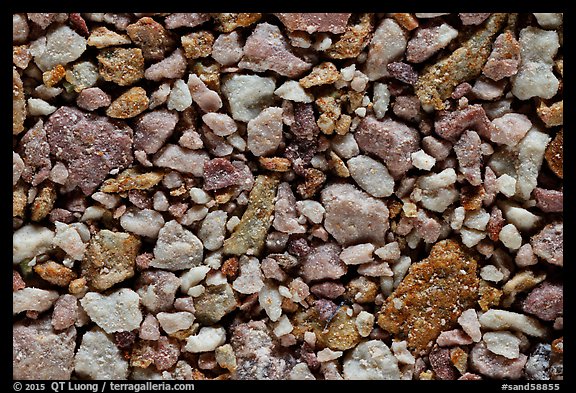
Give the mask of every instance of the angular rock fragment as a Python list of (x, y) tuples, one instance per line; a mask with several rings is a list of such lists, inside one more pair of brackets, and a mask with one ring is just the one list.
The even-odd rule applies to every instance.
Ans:
[(378, 324), (396, 337), (407, 340), (409, 348), (418, 352), (426, 350), (441, 332), (454, 326), (459, 315), (466, 309), (473, 307), (478, 297), (478, 280), (476, 276), (477, 262), (461, 245), (452, 240), (443, 240), (432, 247), (429, 257), (418, 263), (412, 264), (407, 275), (394, 292), (385, 302), (378, 316)]
[(104, 80), (113, 82), (121, 86), (126, 86), (131, 85), (144, 77), (144, 58), (140, 49), (136, 48), (111, 48), (109, 49), (104, 49), (98, 54), (97, 58), (99, 62), (99, 73)]
[(252, 33), (247, 39), (243, 49), (243, 56), (241, 60), (238, 64), (239, 67), (258, 72), (269, 70), (275, 71), (281, 75), (293, 78), (297, 77), (310, 68), (311, 64), (307, 63), (290, 52), (288, 44), (278, 27), (267, 23), (261, 23), (256, 26)]
[(238, 32), (234, 31), (228, 34), (220, 34), (213, 43), (211, 57), (223, 66), (235, 64), (243, 57), (243, 42), (241, 37)]
[(225, 316), (237, 308), (239, 304), (237, 300), (231, 285), (229, 284), (221, 284), (219, 285), (209, 285), (202, 294), (194, 299), (194, 306), (196, 310), (195, 315), (198, 322), (205, 325), (211, 325), (217, 323)]
[(521, 353), (517, 359), (508, 359), (503, 356), (497, 355), (488, 350), (485, 343), (481, 342), (474, 346), (470, 354), (470, 363), (472, 370), (473, 370), (489, 378), (504, 379), (519, 379), (522, 375), (522, 371), (527, 360), (527, 356)]
[(535, 318), (522, 314), (510, 311), (492, 308), (481, 315), (479, 319), (482, 328), (493, 330), (501, 330), (510, 329), (521, 332), (534, 337), (543, 337), (546, 333), (546, 328)]
[(40, 184), (49, 176), (52, 166), (50, 158), (50, 147), (48, 143), (46, 131), (42, 120), (39, 120), (33, 127), (24, 134), (20, 141), (18, 151), (25, 165), (21, 175), (22, 179), (34, 186)]
[(137, 45), (142, 51), (144, 59), (155, 61), (163, 59), (167, 51), (171, 49), (175, 43), (174, 40), (161, 24), (149, 17), (143, 17), (133, 24), (131, 24), (126, 27), (126, 31), (133, 43)]
[(182, 270), (197, 266), (202, 263), (203, 255), (203, 244), (192, 232), (186, 229), (174, 219), (165, 223), (159, 232), (157, 241), (154, 250), (154, 259), (150, 262), (149, 266), (169, 270)]
[(69, 27), (65, 25), (62, 25), (46, 34), (46, 44), (42, 51), (34, 55), (35, 62), (42, 71), (51, 69), (58, 65), (65, 65), (79, 58), (86, 49), (86, 39), (81, 36)]
[(441, 114), (435, 122), (434, 127), (437, 134), (443, 138), (451, 142), (456, 142), (462, 133), (466, 130), (475, 130), (480, 136), (489, 137), (491, 134), (491, 124), (482, 106), (478, 104), (474, 104), (463, 109)]
[(20, 75), (16, 70), (16, 68), (13, 68), (13, 134), (18, 134), (24, 130), (24, 121), (26, 117), (26, 105), (25, 94), (23, 88), (23, 84)]
[(107, 334), (100, 329), (95, 329), (85, 333), (82, 337), (82, 341), (74, 360), (74, 369), (75, 373), (82, 377), (96, 380), (101, 379), (110, 379), (119, 380), (128, 378), (128, 363), (124, 358), (121, 351), (115, 344), (111, 336)]
[(36, 320), (14, 322), (12, 331), (13, 359), (12, 377), (16, 380), (70, 380), (74, 367), (74, 354), (77, 333), (76, 328), (72, 326), (63, 331), (57, 332), (52, 328), (50, 317), (44, 317)]
[(224, 241), (224, 254), (243, 255), (241, 254), (254, 255), (259, 255), (263, 248), (268, 230), (272, 222), (272, 215), (274, 208), (274, 201), (279, 180), (276, 176), (261, 175), (256, 178), (253, 187), (249, 195), (248, 206), (242, 217), (240, 222), (235, 228), (231, 236)]
[(251, 25), (261, 19), (262, 15), (261, 13), (220, 13), (216, 14), (211, 14), (216, 24), (216, 30), (221, 32), (228, 33), (240, 27), (246, 27)]
[(143, 272), (138, 278), (136, 282), (136, 291), (140, 297), (141, 304), (149, 311), (153, 313), (170, 310), (174, 304), (175, 295), (181, 283), (180, 279), (173, 273), (161, 270), (150, 269)]
[(106, 113), (109, 117), (120, 119), (125, 119), (134, 117), (138, 115), (148, 108), (149, 100), (144, 89), (140, 87), (133, 87), (122, 94), (112, 102), (110, 106), (107, 108)]
[(533, 236), (530, 241), (534, 254), (551, 264), (563, 267), (563, 222), (558, 223), (552, 223), (545, 226), (540, 232)]
[(478, 76), (489, 56), (493, 39), (508, 19), (508, 15), (501, 13), (493, 13), (483, 26), (457, 49), (448, 56), (443, 58), (436, 63), (425, 68), (415, 86), (415, 92), (420, 99), (425, 110), (435, 109), (440, 110), (445, 108), (444, 100), (450, 97), (454, 88), (461, 83), (474, 78)]
[(255, 75), (241, 75), (235, 74), (223, 81), (221, 90), (228, 102), (232, 116), (235, 120), (246, 122), (254, 118), (264, 109), (272, 105), (273, 101), (273, 95), (275, 88), (275, 83), (273, 79), (268, 77), (262, 77)]
[(187, 67), (187, 62), (182, 49), (178, 48), (167, 57), (156, 63), (151, 65), (145, 70), (144, 75), (146, 79), (154, 81), (160, 81), (163, 79), (168, 79), (183, 78)]
[(421, 27), (417, 29), (413, 37), (408, 42), (406, 48), (406, 58), (409, 62), (416, 63), (420, 63), (430, 58), (433, 54), (447, 46), (458, 35), (458, 31), (446, 23), (440, 25), (428, 27)]
[(89, 287), (98, 291), (103, 291), (133, 276), (135, 260), (138, 254), (141, 243), (139, 239), (129, 233), (114, 232), (104, 229), (92, 237), (86, 251), (84, 259), (82, 261), (82, 274), (87, 280)]
[(387, 64), (400, 58), (406, 49), (407, 41), (404, 31), (392, 18), (385, 18), (375, 30), (369, 45), (368, 56), (366, 61), (364, 73), (368, 76), (369, 80), (373, 81), (379, 79), (388, 75)]
[(206, 31), (198, 31), (185, 35), (181, 36), (182, 47), (184, 50), (185, 55), (187, 59), (196, 59), (209, 56), (211, 54), (214, 41), (214, 36), (210, 32)]
[(453, 146), (457, 158), (459, 162), (459, 168), (461, 172), (471, 185), (478, 186), (482, 183), (481, 171), (482, 157), (480, 149), (481, 140), (477, 133), (473, 131), (465, 131), (457, 142)]
[(355, 138), (361, 150), (377, 155), (385, 164), (388, 170), (395, 179), (399, 178), (407, 172), (412, 166), (411, 157), (411, 153), (416, 152), (419, 147), (419, 136), (417, 131), (406, 125), (387, 118), (380, 122), (373, 117), (369, 116), (362, 120), (357, 129), (355, 134)]
[(90, 32), (90, 35), (87, 40), (87, 45), (96, 47), (96, 48), (100, 49), (111, 46), (130, 44), (131, 40), (126, 35), (122, 35), (112, 31), (107, 28), (103, 26), (93, 28)]
[(506, 77), (514, 76), (518, 71), (521, 59), (520, 52), (520, 45), (511, 31), (506, 31), (499, 35), (494, 42), (492, 51), (482, 70), (484, 75), (493, 80), (498, 81)]
[(139, 327), (142, 320), (142, 315), (139, 308), (140, 298), (137, 293), (127, 288), (122, 288), (105, 295), (94, 292), (88, 292), (80, 301), (82, 307), (93, 321), (107, 333), (111, 333), (121, 331), (130, 331)]
[(549, 168), (561, 179), (563, 179), (563, 130), (560, 130), (549, 144), (545, 152), (545, 158)]
[(13, 264), (17, 264), (27, 259), (31, 259), (50, 250), (51, 250), (54, 232), (48, 228), (34, 224), (29, 224), (21, 227), (13, 233)]
[(344, 358), (343, 369), (344, 379), (351, 380), (395, 380), (400, 379), (400, 372), (397, 359), (392, 353), (389, 348), (384, 342), (377, 340), (372, 340), (361, 343), (355, 348)]
[(188, 85), (193, 101), (205, 112), (214, 112), (222, 107), (222, 101), (219, 95), (214, 91), (208, 88), (204, 82), (195, 74), (189, 74)]
[(388, 208), (383, 202), (372, 197), (350, 184), (332, 184), (323, 189), (321, 193), (321, 199), (326, 211), (324, 227), (341, 245), (348, 245), (359, 242), (372, 242), (376, 244), (384, 244), (384, 234), (388, 228)]
[(328, 279), (337, 279), (347, 273), (347, 267), (339, 258), (340, 248), (337, 244), (331, 243), (326, 243), (311, 248), (310, 252), (306, 256), (302, 262), (300, 269), (300, 273), (306, 282)]
[(98, 87), (90, 87), (82, 90), (78, 95), (76, 101), (77, 105), (81, 108), (89, 111), (93, 111), (100, 108), (109, 106), (112, 102), (110, 96)]
[(263, 156), (273, 154), (280, 144), (283, 138), (282, 109), (278, 107), (268, 107), (263, 110), (254, 118), (249, 121), (247, 125), (247, 148), (256, 156)]
[(54, 303), (58, 298), (58, 292), (51, 290), (47, 290), (31, 287), (27, 287), (13, 293), (13, 301), (12, 306), (13, 316), (24, 311), (34, 311), (39, 313), (46, 311), (52, 307)]
[(175, 170), (179, 172), (190, 174), (199, 177), (203, 176), (205, 163), (208, 161), (208, 154), (204, 151), (191, 150), (177, 145), (167, 143), (154, 155), (153, 162), (156, 166)]

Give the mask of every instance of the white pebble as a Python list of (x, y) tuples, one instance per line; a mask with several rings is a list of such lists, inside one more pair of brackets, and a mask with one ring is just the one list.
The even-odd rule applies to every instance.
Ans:
[(183, 350), (189, 352), (196, 353), (213, 351), (219, 346), (225, 343), (226, 339), (226, 330), (222, 327), (208, 327), (206, 326), (201, 328), (197, 335), (188, 336), (186, 344)]
[(514, 177), (504, 174), (496, 179), (496, 186), (499, 192), (510, 198), (515, 194), (516, 190), (516, 180)]
[(276, 324), (273, 330), (273, 331), (276, 336), (276, 337), (280, 337), (293, 331), (293, 327), (289, 319), (286, 315), (282, 315)]
[(499, 238), (502, 243), (507, 247), (512, 250), (516, 250), (520, 248), (522, 244), (522, 237), (519, 232), (517, 228), (512, 224), (506, 224), (501, 230), (499, 234)]
[(497, 283), (501, 281), (504, 277), (504, 275), (496, 266), (492, 265), (487, 265), (483, 267), (482, 267), (480, 271), (480, 275), (482, 279), (493, 282)]
[(497, 355), (505, 356), (508, 359), (515, 359), (519, 357), (520, 353), (519, 347), (521, 340), (509, 331), (500, 331), (498, 332), (488, 332), (484, 333), (483, 340), (486, 344), (487, 349)]
[(51, 105), (45, 101), (41, 99), (37, 98), (29, 98), (27, 101), (28, 114), (32, 116), (45, 116), (50, 114), (56, 111), (56, 107)]
[(191, 106), (192, 102), (191, 94), (187, 84), (182, 80), (180, 79), (175, 82), (173, 86), (170, 94), (168, 98), (167, 105), (168, 109), (173, 110), (182, 111)]
[(418, 150), (417, 152), (411, 153), (412, 162), (415, 167), (419, 169), (426, 170), (430, 170), (434, 166), (436, 162), (435, 158), (429, 155), (422, 150)]
[(179, 312), (159, 312), (156, 316), (159, 323), (162, 328), (167, 334), (171, 334), (181, 330), (185, 330), (191, 327), (195, 319), (195, 317), (192, 313), (184, 311)]

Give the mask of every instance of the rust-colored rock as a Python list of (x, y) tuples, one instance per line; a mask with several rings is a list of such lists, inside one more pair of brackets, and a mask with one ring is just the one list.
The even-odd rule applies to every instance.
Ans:
[(222, 32), (227, 33), (232, 31), (239, 27), (246, 27), (256, 22), (261, 19), (262, 15), (261, 13), (219, 13), (213, 15), (214, 20), (216, 24), (216, 30)]
[(65, 287), (69, 285), (71, 281), (77, 278), (77, 276), (75, 272), (69, 268), (63, 265), (53, 261), (48, 261), (41, 264), (34, 265), (34, 272), (40, 276), (44, 280), (54, 285)]
[(435, 340), (442, 331), (453, 328), (461, 312), (473, 306), (478, 298), (477, 260), (467, 252), (464, 246), (453, 240), (445, 240), (435, 244), (427, 258), (417, 263), (412, 264), (407, 275), (397, 288), (383, 305), (378, 317), (378, 323), (380, 327), (392, 333), (395, 338), (407, 340), (409, 348), (417, 353), (425, 352)]
[(563, 130), (560, 130), (556, 135), (556, 136), (549, 144), (546, 149), (545, 154), (545, 159), (549, 167), (559, 178), (563, 179)]
[(115, 178), (107, 179), (102, 185), (100, 189), (102, 192), (109, 193), (118, 193), (133, 190), (145, 190), (153, 187), (161, 181), (163, 177), (163, 174), (159, 172), (150, 172), (140, 173), (132, 167), (122, 172)]

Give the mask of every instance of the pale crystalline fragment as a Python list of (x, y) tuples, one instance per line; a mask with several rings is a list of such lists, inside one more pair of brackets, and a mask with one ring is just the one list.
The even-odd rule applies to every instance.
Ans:
[(453, 168), (448, 168), (441, 171), (443, 172), (420, 176), (417, 181), (417, 186), (423, 191), (422, 196), (421, 203), (423, 207), (436, 212), (443, 212), (454, 202), (458, 199), (459, 194), (454, 185), (457, 178), (456, 173)]
[(26, 259), (30, 259), (46, 252), (52, 249), (54, 234), (51, 230), (45, 227), (33, 224), (28, 224), (20, 228), (13, 233), (13, 264), (18, 264)]
[(289, 373), (288, 379), (291, 380), (316, 380), (316, 379), (310, 370), (307, 364), (305, 363), (297, 363), (297, 364), (293, 366)]
[(79, 260), (83, 259), (86, 246), (83, 242), (77, 230), (73, 227), (58, 221), (55, 222), (56, 233), (53, 239), (53, 244), (59, 247), (75, 260)]
[(340, 260), (341, 260), (348, 265), (357, 265), (365, 263), (372, 262), (373, 260), (372, 254), (375, 248), (373, 244), (368, 243), (345, 247), (340, 254)]
[(543, 30), (536, 27), (530, 26), (520, 30), (519, 39), (521, 54), (521, 62), (517, 75), (511, 78), (512, 84), (512, 93), (521, 100), (527, 100), (533, 97), (539, 97), (545, 99), (550, 99), (558, 92), (559, 82), (553, 72), (554, 58), (560, 46), (558, 32), (556, 31)]
[(481, 327), (476, 310), (472, 309), (469, 309), (462, 312), (462, 313), (458, 318), (458, 322), (466, 333), (475, 342), (479, 342), (482, 336), (480, 328)]
[(544, 133), (533, 127), (526, 135), (518, 145), (518, 155), (516, 163), (517, 182), (516, 187), (516, 195), (524, 200), (528, 200), (537, 183), (537, 178), (542, 164), (545, 151), (551, 138), (548, 134)]
[(375, 197), (389, 197), (394, 191), (394, 179), (390, 174), (385, 165), (378, 161), (366, 155), (359, 155), (348, 160), (347, 165), (351, 176), (362, 189)]
[(537, 21), (540, 26), (546, 29), (555, 29), (561, 26), (563, 22), (563, 13), (533, 13)]
[(205, 249), (213, 251), (222, 247), (226, 231), (227, 212), (221, 210), (216, 210), (207, 214), (202, 223), (198, 232), (198, 236), (202, 241)]
[(466, 228), (465, 226), (460, 229), (460, 233), (462, 241), (467, 247), (472, 247), (476, 245), (483, 239), (488, 235), (484, 232), (473, 229)]
[(186, 229), (174, 219), (165, 224), (159, 232), (158, 239), (154, 248), (154, 259), (150, 262), (150, 266), (170, 270), (184, 270), (201, 264), (203, 256), (203, 244), (192, 232)]
[(381, 259), (387, 261), (394, 261), (401, 257), (401, 253), (400, 248), (398, 242), (391, 242), (375, 250), (374, 253)]
[(167, 106), (169, 110), (175, 110), (180, 112), (191, 106), (192, 102), (192, 97), (190, 93), (190, 90), (187, 85), (181, 78), (175, 81), (167, 101)]
[(316, 357), (317, 355), (317, 360), (322, 363), (337, 359), (341, 357), (343, 353), (342, 351), (334, 351), (329, 348), (326, 348), (322, 350), (317, 352)]
[(535, 318), (522, 314), (505, 310), (495, 309), (491, 309), (479, 316), (479, 321), (482, 328), (492, 330), (501, 330), (510, 329), (521, 332), (534, 337), (542, 337), (546, 335), (547, 331), (545, 327)]
[(124, 380), (128, 378), (128, 362), (123, 356), (122, 352), (115, 344), (112, 338), (99, 329), (95, 329), (85, 333), (82, 337), (82, 341), (74, 360), (74, 370), (77, 375), (84, 378), (96, 380)]
[(500, 230), (499, 235), (499, 240), (507, 247), (512, 250), (516, 250), (520, 248), (522, 244), (522, 237), (517, 228), (512, 224), (507, 224)]
[(384, 342), (380, 340), (370, 340), (359, 344), (350, 352), (344, 357), (343, 368), (344, 379), (349, 380), (395, 380), (400, 379), (400, 371), (398, 367), (398, 361)]
[(144, 209), (130, 208), (120, 217), (120, 224), (126, 231), (131, 232), (137, 235), (147, 237), (153, 239), (157, 238), (158, 234), (164, 223), (164, 219), (160, 212), (149, 209)]
[(363, 310), (356, 316), (355, 323), (357, 330), (361, 337), (368, 337), (372, 331), (374, 327), (375, 317), (374, 315)]
[(13, 303), (12, 307), (14, 315), (24, 311), (33, 311), (42, 312), (51, 308), (58, 298), (59, 296), (58, 292), (51, 290), (47, 290), (31, 287), (27, 287), (20, 290), (13, 292)]
[(526, 115), (517, 113), (505, 113), (503, 116), (493, 119), (491, 123), (492, 125), (490, 133), (490, 141), (510, 146), (514, 146), (518, 144), (526, 134), (532, 127), (532, 123)]
[(406, 59), (412, 63), (420, 63), (428, 59), (434, 54), (448, 45), (458, 35), (458, 31), (444, 22), (443, 24), (429, 27), (424, 27), (418, 28), (413, 36), (407, 44), (406, 53)]
[(202, 266), (197, 266), (192, 268), (180, 276), (180, 287), (181, 291), (186, 293), (191, 288), (195, 286), (201, 282), (205, 278), (210, 269), (211, 268), (205, 265), (200, 265)]
[(44, 50), (34, 55), (35, 61), (39, 68), (43, 71), (49, 70), (53, 68), (57, 65), (65, 65), (79, 58), (86, 49), (86, 39), (78, 34), (72, 29), (65, 24), (51, 31), (46, 36), (46, 45)]
[(527, 232), (531, 230), (539, 224), (542, 218), (523, 208), (515, 205), (511, 203), (506, 202), (501, 204), (500, 207), (508, 223), (513, 224), (518, 230), (523, 232)]
[(436, 163), (436, 159), (428, 154), (422, 150), (418, 150), (417, 152), (411, 153), (411, 157), (413, 165), (417, 168), (424, 170), (431, 170)]
[(92, 321), (108, 333), (123, 331), (130, 331), (138, 328), (143, 318), (139, 307), (140, 303), (140, 296), (132, 290), (127, 288), (122, 288), (105, 295), (94, 292), (88, 292), (80, 301), (82, 306)]
[(190, 328), (195, 319), (195, 317), (192, 313), (184, 311), (179, 312), (159, 312), (156, 317), (160, 325), (164, 331), (168, 334), (172, 334), (178, 331), (183, 330)]
[(190, 188), (189, 192), (191, 200), (195, 203), (198, 204), (202, 205), (206, 204), (211, 201), (211, 198), (209, 194), (200, 188), (194, 187)]
[(282, 313), (282, 297), (276, 287), (273, 286), (270, 282), (266, 282), (259, 292), (258, 298), (260, 306), (264, 309), (270, 320), (274, 322), (278, 321)]
[(228, 79), (223, 80), (221, 90), (230, 105), (230, 110), (233, 118), (238, 121), (247, 122), (256, 117), (263, 109), (272, 105), (274, 98), (275, 83), (273, 78), (269, 77), (262, 77), (255, 75), (244, 75), (234, 74)]
[(242, 37), (238, 31), (233, 31), (228, 34), (220, 34), (216, 39), (212, 47), (212, 52), (211, 54), (212, 58), (222, 65), (227, 66), (237, 63), (242, 58), (243, 52), (243, 46)]
[(449, 13), (415, 13), (415, 16), (418, 18), (433, 18), (445, 15), (449, 15)]
[(390, 93), (388, 87), (385, 83), (374, 83), (373, 92), (373, 108), (375, 115), (377, 119), (382, 119), (385, 115), (388, 109), (390, 101)]
[(496, 186), (499, 192), (509, 198), (516, 194), (516, 179), (508, 174), (504, 174), (496, 179)]
[(204, 151), (191, 150), (172, 144), (167, 144), (159, 151), (154, 156), (153, 161), (154, 165), (175, 170), (183, 173), (187, 173), (198, 177), (203, 176), (204, 170), (204, 163), (209, 159), (208, 154)]
[(464, 222), (464, 226), (481, 231), (484, 231), (490, 219), (490, 214), (483, 209), (480, 209), (466, 213), (466, 218)]
[(188, 85), (193, 101), (198, 104), (201, 110), (205, 112), (215, 112), (222, 107), (222, 101), (218, 93), (208, 88), (202, 80), (195, 74), (189, 74)]
[(296, 102), (305, 103), (311, 103), (314, 99), (313, 95), (304, 90), (298, 81), (292, 80), (288, 80), (274, 91), (274, 94), (278, 96), (283, 99)]
[(486, 344), (488, 350), (495, 354), (503, 356), (509, 359), (515, 359), (519, 357), (520, 353), (519, 347), (521, 340), (516, 336), (510, 332), (506, 331), (500, 331), (498, 332), (486, 332), (483, 336), (483, 340)]
[(354, 137), (353, 133), (347, 133), (344, 135), (336, 135), (332, 140), (331, 146), (334, 152), (338, 154), (342, 159), (348, 159), (358, 155), (360, 151), (357, 143)]
[(188, 336), (186, 344), (183, 350), (188, 352), (197, 353), (213, 351), (214, 350), (221, 345), (225, 343), (226, 339), (226, 330), (222, 327), (210, 327), (206, 326), (201, 328), (197, 335)]
[(391, 345), (392, 350), (399, 363), (411, 365), (415, 365), (415, 358), (410, 352), (407, 347), (407, 343), (406, 339), (401, 341), (393, 341)]
[(237, 131), (237, 125), (231, 117), (226, 114), (220, 113), (207, 113), (202, 116), (202, 119), (207, 126), (218, 136), (227, 136), (232, 134)]
[(263, 110), (254, 118), (248, 121), (247, 128), (247, 148), (256, 156), (262, 156), (274, 153), (282, 141), (283, 135), (282, 131), (283, 129), (282, 115), (283, 111), (281, 107), (270, 107)]
[(259, 292), (264, 285), (263, 276), (262, 272), (260, 268), (260, 263), (258, 259), (254, 257), (248, 257), (244, 255), (240, 258), (239, 264), (240, 266), (240, 275), (233, 281), (232, 286), (237, 292), (244, 294), (250, 294)]
[(386, 65), (389, 63), (398, 59), (403, 55), (406, 49), (407, 41), (404, 31), (392, 18), (386, 18), (380, 24), (375, 31), (372, 39), (370, 43), (364, 72), (372, 82), (373, 81), (389, 75)]
[(300, 201), (296, 201), (296, 208), (298, 212), (307, 218), (311, 222), (315, 224), (321, 223), (324, 217), (325, 210), (323, 206), (319, 202), (312, 200), (302, 200)]
[(45, 101), (41, 99), (37, 98), (29, 98), (27, 101), (27, 106), (28, 114), (32, 116), (43, 116), (48, 115), (54, 112), (57, 108), (51, 105)]
[(487, 265), (483, 267), (482, 266), (480, 273), (480, 277), (485, 280), (497, 283), (501, 281), (504, 277), (504, 275), (496, 266), (492, 265)]
[(290, 321), (287, 315), (282, 315), (276, 324), (273, 330), (273, 333), (277, 336), (275, 337), (280, 337), (286, 334), (288, 334), (293, 331), (293, 326)]

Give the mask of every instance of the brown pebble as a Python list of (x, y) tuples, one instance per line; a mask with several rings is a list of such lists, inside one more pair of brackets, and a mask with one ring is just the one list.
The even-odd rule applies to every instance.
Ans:
[(97, 57), (99, 64), (99, 74), (103, 79), (117, 84), (120, 86), (126, 86), (131, 85), (144, 77), (144, 59), (141, 48), (121, 48), (115, 47), (101, 50)]
[(549, 144), (546, 149), (545, 154), (545, 158), (547, 163), (549, 167), (559, 178), (563, 179), (563, 129), (558, 132), (553, 140)]
[(34, 272), (38, 274), (42, 279), (54, 285), (65, 287), (69, 285), (73, 280), (77, 278), (77, 274), (69, 268), (63, 265), (53, 261), (47, 261), (47, 262), (34, 266)]
[(232, 257), (227, 259), (223, 262), (220, 271), (230, 279), (235, 279), (239, 271), (239, 263), (238, 258), (234, 257)]
[(111, 105), (106, 109), (106, 114), (112, 118), (125, 119), (134, 117), (141, 113), (148, 108), (149, 100), (144, 89), (140, 87), (133, 87), (124, 93), (111, 103)]

